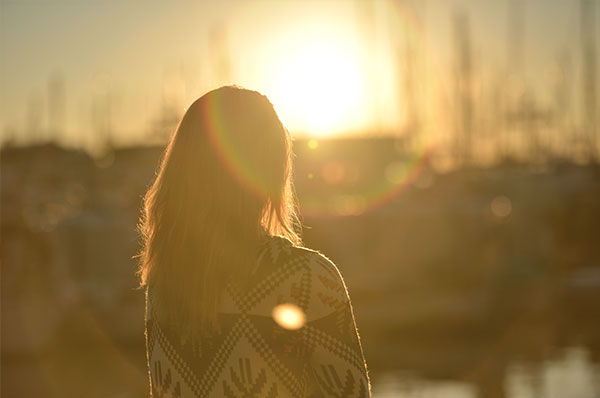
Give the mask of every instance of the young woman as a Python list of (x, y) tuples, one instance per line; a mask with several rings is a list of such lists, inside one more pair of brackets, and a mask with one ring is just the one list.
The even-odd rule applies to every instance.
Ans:
[(166, 148), (155, 180), (146, 195), (140, 229), (143, 241), (139, 274), (146, 291), (146, 341), (151, 393), (155, 397), (366, 397), (371, 395), (368, 374), (346, 286), (336, 266), (320, 253), (301, 247), (292, 183), (290, 138), (268, 99), (257, 92), (230, 86), (209, 92), (193, 103), (184, 116)]

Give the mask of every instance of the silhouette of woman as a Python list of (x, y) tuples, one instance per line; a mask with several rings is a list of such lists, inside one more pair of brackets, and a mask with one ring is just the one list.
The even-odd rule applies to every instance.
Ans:
[(370, 383), (349, 297), (343, 279), (335, 265), (320, 253), (301, 247), (292, 183), (290, 138), (268, 99), (260, 93), (228, 85), (207, 93), (190, 106), (166, 147), (155, 180), (145, 195), (140, 230), (143, 242), (139, 273), (141, 285), (146, 291), (146, 344), (151, 394), (155, 397), (305, 397), (309, 396), (370, 397)]

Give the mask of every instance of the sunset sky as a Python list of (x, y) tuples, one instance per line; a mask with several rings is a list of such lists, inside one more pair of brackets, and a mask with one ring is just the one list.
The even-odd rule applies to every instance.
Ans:
[[(101, 116), (109, 120), (111, 140), (120, 143), (140, 141), (158, 117), (165, 102), (181, 113), (196, 98), (215, 86), (237, 84), (268, 94), (290, 131), (320, 137), (376, 130), (397, 131), (406, 121), (403, 81), (407, 42), (415, 55), (413, 76), (421, 107), (431, 120), (440, 119), (452, 88), (453, 15), (461, 8), (469, 15), (474, 67), (482, 86), (507, 67), (507, 16), (510, 0), (480, 0), (377, 1), (372, 5), (364, 0), (344, 1), (202, 1), (4, 0), (0, 3), (0, 35), (1, 79), (0, 126), (3, 139), (26, 140), (33, 134), (45, 140), (52, 125), (61, 130), (59, 140), (75, 146), (93, 146), (97, 140), (92, 126), (99, 102), (111, 108)], [(560, 0), (523, 0), (524, 30), (522, 81), (537, 92), (540, 102), (551, 101), (552, 83), (560, 59), (572, 59), (568, 70), (575, 74), (580, 50), (579, 2)], [(64, 105), (49, 104), (49, 90), (62, 98), (56, 86), (64, 86)]]

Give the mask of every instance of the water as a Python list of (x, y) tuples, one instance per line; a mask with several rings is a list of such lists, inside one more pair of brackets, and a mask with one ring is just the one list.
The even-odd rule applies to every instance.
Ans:
[[(503, 381), (503, 386), (506, 398), (598, 398), (600, 394), (600, 367), (592, 362), (588, 350), (583, 347), (571, 347), (564, 350), (560, 357), (539, 364), (515, 363), (510, 366), (507, 374)], [(478, 392), (476, 386), (468, 382), (447, 380), (431, 380), (419, 377), (411, 372), (389, 371), (378, 376), (373, 382), (375, 398), (478, 398)]]

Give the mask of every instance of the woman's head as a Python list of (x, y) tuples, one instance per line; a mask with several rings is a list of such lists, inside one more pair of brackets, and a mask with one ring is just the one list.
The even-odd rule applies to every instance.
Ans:
[(265, 235), (282, 235), (299, 244), (299, 238), (295, 230), (297, 222), (291, 177), (291, 145), (289, 136), (268, 99), (257, 92), (230, 86), (211, 91), (194, 102), (187, 111), (166, 148), (155, 180), (145, 196), (144, 211), (140, 226), (143, 242), (140, 271), (141, 283), (152, 287), (165, 305), (162, 309), (166, 319), (190, 325), (192, 330), (214, 317), (214, 310), (224, 284), (235, 277), (243, 278), (251, 268), (259, 239)]

